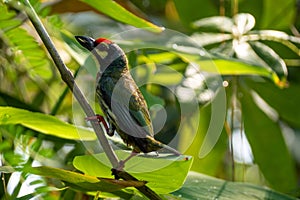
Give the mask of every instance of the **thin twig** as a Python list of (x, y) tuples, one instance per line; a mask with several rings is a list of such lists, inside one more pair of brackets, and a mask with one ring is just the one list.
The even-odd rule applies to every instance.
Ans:
[[(61, 75), (62, 80), (66, 83), (73, 94), (88, 117), (95, 116), (95, 114), (85, 97), (75, 82), (74, 77), (71, 71), (67, 67), (62, 60), (55, 47), (49, 35), (46, 30), (35, 11), (28, 0), (25, 0), (24, 3), (26, 7), (19, 10), (25, 10), (25, 11), (29, 18), (42, 40), (53, 60), (55, 64)], [(116, 155), (104, 134), (104, 131), (99, 124), (95, 122), (91, 122), (92, 126), (103, 149), (114, 169), (118, 167), (119, 161)], [(150, 199), (157, 200), (161, 200), (161, 197), (148, 187), (144, 185), (145, 186), (137, 187), (135, 188), (138, 190)], [(138, 180), (128, 173), (124, 171), (120, 172), (121, 171), (115, 171), (115, 175), (125, 180)], [(20, 8), (20, 5), (15, 2), (14, 3), (10, 2), (15, 8)]]

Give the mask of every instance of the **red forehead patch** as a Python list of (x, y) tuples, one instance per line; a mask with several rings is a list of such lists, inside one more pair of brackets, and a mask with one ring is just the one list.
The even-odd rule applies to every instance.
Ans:
[(98, 44), (99, 44), (103, 42), (108, 44), (112, 44), (113, 43), (109, 40), (105, 38), (99, 38), (94, 41)]

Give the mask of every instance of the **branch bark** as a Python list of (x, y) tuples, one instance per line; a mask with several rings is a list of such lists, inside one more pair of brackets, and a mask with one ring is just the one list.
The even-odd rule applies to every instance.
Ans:
[[(24, 0), (24, 5), (26, 6), (21, 6), (18, 2), (14, 1), (9, 1), (8, 3), (15, 8), (21, 11), (25, 10), (26, 13), (35, 28), (48, 51), (52, 58), (56, 66), (60, 73), (62, 79), (67, 85), (72, 92), (78, 102), (88, 117), (95, 116), (95, 114), (93, 110), (87, 101), (80, 89), (74, 81), (74, 77), (72, 73), (64, 63), (61, 58), (52, 41), (48, 33), (43, 25), (34, 9), (28, 0)], [(125, 180), (138, 180), (128, 173), (124, 171), (120, 171), (114, 170), (119, 166), (119, 161), (116, 155), (104, 134), (104, 131), (99, 124), (95, 122), (91, 122), (92, 126), (103, 149), (105, 153), (113, 167), (112, 170), (115, 176), (121, 178)], [(159, 200), (162, 198), (148, 187), (145, 185), (135, 188), (138, 190), (150, 199)]]

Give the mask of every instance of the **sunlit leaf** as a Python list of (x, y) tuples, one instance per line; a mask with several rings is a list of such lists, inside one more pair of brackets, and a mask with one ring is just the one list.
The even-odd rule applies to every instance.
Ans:
[(160, 52), (162, 53), (156, 52), (158, 53), (152, 54), (147, 55), (147, 57), (156, 63), (165, 64), (173, 63), (171, 62), (177, 58), (175, 54), (168, 52)]
[(145, 182), (141, 181), (126, 181), (106, 178), (102, 178), (85, 175), (75, 172), (64, 170), (62, 169), (43, 166), (39, 167), (25, 167), (24, 171), (37, 175), (53, 178), (66, 182), (76, 188), (85, 191), (97, 191), (110, 192), (119, 190), (128, 187), (135, 187), (141, 186), (145, 184)]
[(132, 25), (138, 28), (149, 28), (150, 31), (157, 32), (161, 32), (163, 29), (143, 19), (138, 17), (131, 13), (121, 6), (114, 1), (110, 0), (103, 0), (99, 1), (89, 0), (81, 0), (84, 2), (88, 4), (103, 13), (115, 19), (124, 23)]
[(23, 126), (42, 133), (66, 139), (77, 140), (94, 140), (96, 137), (93, 131), (83, 127), (78, 127), (59, 120), (56, 117), (36, 112), (31, 112), (26, 110), (10, 107), (0, 107), (0, 125), (15, 124), (15, 125), (20, 124)]
[(256, 75), (263, 76), (269, 78), (275, 82), (278, 82), (279, 79), (276, 73), (271, 70), (267, 69), (263, 67), (248, 63), (244, 62), (239, 61), (241, 60), (235, 59), (224, 59), (216, 57), (211, 60), (207, 59), (202, 59), (199, 56), (180, 53), (178, 53), (178, 55), (189, 62), (197, 63), (199, 68), (202, 72), (203, 71), (220, 74), (221, 75)]
[[(181, 156), (177, 157), (171, 156), (164, 157), (161, 153), (159, 157), (153, 156), (155, 157), (149, 156), (150, 157), (137, 156), (131, 159), (125, 163), (125, 170), (131, 174), (139, 180), (147, 181), (147, 186), (154, 190), (156, 192), (160, 194), (165, 194), (176, 190), (180, 188), (183, 183), (191, 165), (192, 161), (192, 157)], [(79, 156), (75, 157), (73, 164), (77, 169), (83, 172), (88, 175), (100, 177), (104, 177), (111, 178), (111, 166), (105, 154), (101, 153), (102, 154)], [(124, 159), (130, 155), (130, 153), (122, 151), (115, 151), (120, 159)]]

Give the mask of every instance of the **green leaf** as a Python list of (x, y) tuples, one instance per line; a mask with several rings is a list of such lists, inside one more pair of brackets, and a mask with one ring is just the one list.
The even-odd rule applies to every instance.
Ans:
[(128, 187), (141, 186), (145, 184), (145, 182), (141, 181), (127, 181), (105, 178), (99, 178), (91, 176), (85, 175), (75, 172), (64, 170), (62, 169), (43, 166), (40, 167), (27, 167), (23, 170), (32, 174), (33, 174), (57, 179), (68, 183), (74, 187), (83, 191), (95, 191), (110, 192), (119, 190)]
[(58, 137), (66, 139), (77, 140), (95, 140), (96, 138), (94, 132), (86, 128), (82, 127), (77, 127), (71, 124), (61, 121), (55, 117), (41, 113), (35, 112), (31, 112), (26, 110), (10, 107), (0, 107), (0, 125), (15, 124), (13, 125), (21, 124), (21, 125), (44, 134)]
[(112, 18), (124, 23), (134, 26), (138, 28), (145, 28), (151, 31), (155, 32), (159, 32), (163, 31), (163, 28), (155, 25), (143, 19), (138, 17), (131, 13), (121, 6), (114, 1), (110, 0), (103, 0), (99, 1), (89, 0), (81, 0), (84, 2), (88, 4), (94, 8)]
[(280, 78), (281, 79), (285, 80), (287, 76), (288, 73), (286, 65), (283, 60), (283, 59), (279, 57), (279, 56), (274, 50), (260, 42), (249, 42), (252, 48), (259, 57), (266, 63), (269, 68), (276, 72), (276, 73)]
[(182, 188), (172, 194), (181, 198), (179, 199), (186, 200), (194, 199), (209, 200), (213, 199), (224, 200), (254, 200), (252, 199), (261, 200), (296, 200), (296, 199), (269, 189), (265, 187), (262, 187), (251, 184), (235, 182), (226, 181), (194, 172), (190, 172)]
[(0, 21), (0, 28), (2, 31), (6, 31), (10, 29), (18, 26), (21, 25), (21, 20), (19, 19), (13, 18), (17, 15), (16, 14), (14, 11), (8, 10), (7, 6), (1, 2), (0, 5), (0, 14), (1, 12)]
[(284, 32), (275, 30), (261, 30), (257, 31), (250, 31), (248, 35), (244, 35), (241, 40), (250, 41), (264, 40), (277, 42), (287, 47), (291, 50), (297, 55), (299, 56), (300, 54), (300, 50), (299, 49), (294, 43), (300, 44), (300, 39), (297, 37), (289, 35)]
[(165, 64), (169, 64), (173, 62), (177, 57), (173, 53), (167, 52), (163, 52), (159, 53), (151, 54), (147, 55), (148, 58), (156, 63)]
[(245, 132), (253, 153), (255, 162), (259, 165), (261, 171), (271, 186), (275, 189), (285, 192), (290, 192), (297, 187), (296, 171), (293, 160), (288, 150), (280, 128), (276, 114), (269, 109), (268, 106), (263, 104), (263, 99), (252, 90), (241, 87), (242, 96), (241, 101)]
[(272, 49), (265, 45), (259, 42), (240, 42), (239, 44), (235, 45), (234, 46), (234, 50), (236, 55), (240, 60), (253, 65), (258, 66), (255, 68), (262, 69), (262, 71), (265, 67), (264, 71), (269, 72), (275, 83), (279, 86), (285, 85), (286, 80), (287, 72), (286, 66), (284, 62)]
[[(193, 164), (191, 170), (207, 174), (213, 176), (217, 176), (219, 172), (219, 168), (223, 161), (225, 154), (227, 150), (227, 146), (228, 138), (225, 132), (222, 132), (220, 136), (215, 137), (215, 141), (212, 136), (212, 132), (208, 133), (209, 127), (211, 130), (212, 120), (212, 115), (213, 110), (211, 104), (209, 104), (201, 108), (199, 115), (201, 116), (200, 120), (195, 120), (197, 116), (186, 117), (182, 123), (185, 122), (182, 128), (183, 133), (191, 133), (198, 127), (197, 135), (193, 136), (190, 134), (179, 134), (183, 136), (180, 139), (180, 151), (186, 148), (186, 144), (190, 144), (187, 150), (186, 149), (185, 154), (192, 155), (194, 158)], [(208, 151), (207, 144), (212, 147)], [(216, 134), (216, 126), (214, 126), (214, 131)], [(191, 143), (190, 143), (191, 137), (194, 137)], [(204, 156), (200, 154), (206, 154)], [(209, 153), (206, 152), (209, 151)]]
[(138, 38), (130, 38), (129, 34), (130, 32), (123, 36), (129, 38), (125, 43), (120, 40), (120, 46), (127, 52), (133, 49), (145, 49), (150, 48), (162, 50), (173, 53), (174, 54), (185, 62), (194, 66), (198, 67), (202, 71), (224, 75), (255, 75), (267, 77), (276, 83), (280, 83), (280, 80), (278, 76), (274, 71), (269, 68), (264, 67), (252, 62), (241, 60), (243, 59), (236, 59), (225, 57), (221, 55), (213, 55), (208, 53), (198, 44), (194, 42), (191, 38), (181, 34), (177, 34), (171, 31), (165, 31), (158, 35), (154, 35), (153, 33), (145, 33), (141, 32), (138, 36)]
[(14, 48), (12, 48), (14, 51), (15, 56), (15, 60), (18, 64), (23, 65), (25, 66), (29, 74), (30, 75), (34, 77), (37, 76), (47, 79), (51, 78), (52, 74), (52, 72), (49, 67), (50, 67), (50, 64), (45, 53), (36, 41), (28, 32), (23, 29), (18, 27), (5, 32), (5, 35), (9, 40), (11, 44)]
[(250, 39), (252, 36), (254, 40), (256, 36), (256, 39), (265, 40), (275, 41), (283, 43), (286, 41), (290, 41), (291, 42), (300, 44), (300, 38), (295, 36), (289, 35), (286, 33), (282, 31), (272, 30), (256, 30), (249, 32), (254, 35), (250, 35)]
[[(126, 162), (124, 170), (131, 174), (139, 180), (147, 181), (147, 185), (156, 192), (160, 194), (164, 194), (169, 193), (176, 190), (180, 188), (183, 183), (190, 168), (192, 161), (192, 157), (181, 156), (177, 157), (171, 156), (162, 156), (165, 154), (160, 154), (161, 156), (157, 157), (144, 157), (140, 155), (133, 158)], [(110, 164), (105, 154), (101, 152), (101, 154), (90, 155), (80, 156), (75, 157), (73, 164), (75, 168), (83, 172), (88, 175), (92, 176), (112, 178)], [(120, 159), (124, 159), (130, 155), (130, 153), (122, 151), (116, 151), (116, 153)]]
[(284, 88), (282, 89), (277, 87), (272, 83), (268, 81), (261, 82), (257, 82), (248, 79), (247, 84), (254, 90), (273, 108), (277, 111), (279, 115), (281, 120), (285, 121), (287, 123), (291, 126), (296, 128), (300, 128), (300, 108), (299, 110), (300, 95), (299, 90), (300, 92), (300, 85), (294, 84), (291, 83), (288, 88)]
[[(280, 0), (263, 0), (262, 7), (262, 17), (260, 18), (261, 22), (260, 25), (260, 29), (278, 29), (285, 30), (289, 28), (294, 22), (294, 17), (296, 14), (295, 1), (293, 0), (288, 0), (284, 1)], [(290, 12), (285, 12), (288, 10)]]
[[(222, 75), (257, 75), (262, 76), (273, 79), (274, 80), (272, 81), (277, 80), (277, 75), (271, 71), (266, 69), (259, 66), (253, 65), (247, 63), (232, 59), (233, 60), (226, 60), (216, 59), (212, 61), (214, 62), (208, 61), (201, 61), (199, 62), (202, 70), (202, 66), (204, 66), (203, 70), (214, 72), (214, 70)], [(211, 63), (215, 63), (215, 67), (213, 67), (206, 69), (206, 63), (208, 68)]]
[(204, 71), (213, 73), (217, 73), (221, 75), (255, 75), (267, 77), (276, 83), (278, 83), (279, 78), (276, 73), (269, 69), (259, 66), (245, 62), (241, 62), (240, 60), (236, 59), (224, 59), (221, 57), (215, 57), (211, 59), (213, 60), (205, 59), (201, 59), (201, 57), (194, 55), (181, 53), (177, 53), (178, 55), (188, 62), (197, 63), (201, 71)]

